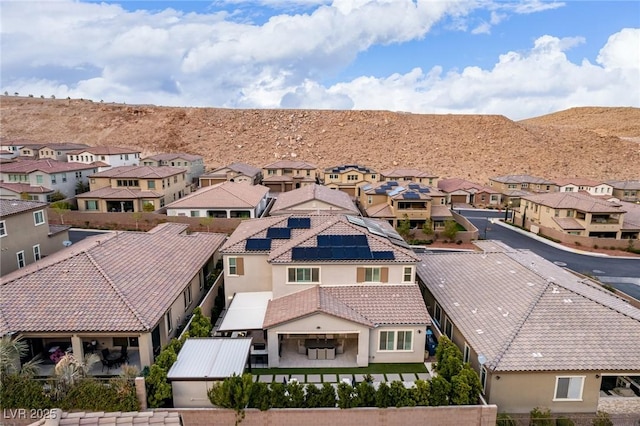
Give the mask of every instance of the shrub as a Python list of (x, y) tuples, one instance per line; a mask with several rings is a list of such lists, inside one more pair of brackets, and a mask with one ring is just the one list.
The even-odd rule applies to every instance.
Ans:
[(270, 391), (269, 386), (265, 383), (259, 382), (255, 382), (252, 386), (248, 404), (248, 408), (256, 408), (262, 411), (267, 410), (271, 408), (270, 403)]
[(335, 407), (337, 401), (335, 388), (329, 383), (324, 383), (321, 389), (320, 400), (320, 407)]
[(613, 423), (608, 414), (608, 413), (602, 411), (598, 411), (596, 416), (593, 420), (592, 422), (593, 426), (613, 426)]
[(509, 415), (505, 413), (498, 413), (496, 421), (496, 426), (518, 426), (518, 422), (515, 420)]
[(577, 246), (581, 246), (582, 245), (579, 241), (575, 241), (574, 244)]
[(212, 404), (219, 407), (234, 409), (236, 413), (236, 424), (240, 423), (245, 414), (244, 410), (248, 406), (253, 384), (253, 378), (251, 374), (244, 374), (240, 377), (234, 373), (231, 377), (225, 379), (224, 381), (215, 383), (207, 393), (209, 399)]
[(140, 408), (135, 391), (135, 387), (132, 382), (126, 379), (113, 379), (109, 381), (108, 385), (103, 382), (90, 378), (79, 380), (76, 385), (72, 386), (63, 400), (57, 402), (60, 409), (67, 411), (76, 410), (99, 411), (106, 411), (110, 412), (121, 411), (138, 411)]
[(390, 389), (389, 385), (385, 382), (381, 382), (377, 390), (376, 395), (376, 407), (381, 408), (386, 408), (393, 405), (391, 400)]
[(286, 389), (284, 383), (271, 383), (270, 400), (270, 404), (272, 408), (287, 408), (288, 404), (288, 398), (285, 394)]
[(550, 409), (542, 409), (537, 407), (530, 411), (530, 419), (529, 426), (554, 426), (555, 423), (551, 416)]
[(321, 395), (321, 391), (316, 385), (312, 384), (307, 384), (305, 388), (305, 408), (315, 408), (320, 407), (321, 400), (320, 399)]
[(462, 370), (463, 364), (462, 354), (458, 347), (445, 336), (442, 336), (439, 340), (438, 346), (436, 350), (436, 364), (435, 369), (439, 376), (442, 376), (445, 380), (450, 381), (452, 377), (458, 374)]
[(416, 406), (415, 402), (411, 396), (411, 394), (401, 381), (393, 381), (390, 386), (389, 393), (389, 397), (391, 405), (397, 407)]
[(366, 380), (356, 385), (356, 388), (355, 388), (357, 396), (357, 406), (362, 407), (374, 407), (376, 404), (376, 391), (371, 382), (367, 382)]
[(556, 419), (556, 426), (574, 426), (575, 424), (572, 420), (566, 417), (560, 417)]
[(189, 331), (189, 335), (193, 337), (210, 337), (211, 332), (212, 328), (211, 320), (203, 315), (201, 307), (197, 306), (193, 312), (193, 317), (191, 321)]
[(421, 380), (420, 379), (415, 381), (415, 388), (412, 395), (415, 401), (418, 406), (429, 406), (430, 383), (429, 381)]
[(599, 246), (596, 244), (594, 244), (593, 247), (595, 249), (599, 249)]
[(0, 401), (3, 409), (20, 408), (30, 409), (31, 408), (45, 409), (52, 408), (53, 404), (50, 398), (45, 395), (42, 384), (34, 380), (29, 376), (17, 374), (6, 374), (3, 372), (1, 380), (0, 393)]
[(430, 406), (444, 406), (449, 405), (448, 396), (450, 394), (451, 386), (449, 382), (444, 378), (439, 375), (432, 378), (430, 382), (430, 391), (429, 402)]
[(337, 399), (338, 407), (342, 409), (351, 408), (356, 406), (357, 402), (356, 393), (354, 389), (351, 385), (344, 382), (339, 382), (337, 389)]
[(285, 395), (288, 395), (288, 401), (287, 408), (305, 408), (305, 399), (304, 386), (296, 381), (292, 381), (285, 385)]

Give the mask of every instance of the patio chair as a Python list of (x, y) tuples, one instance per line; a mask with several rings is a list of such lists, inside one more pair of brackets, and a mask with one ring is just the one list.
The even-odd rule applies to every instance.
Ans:
[(115, 361), (119, 364), (123, 364), (129, 361), (128, 353), (128, 347), (126, 346), (122, 346), (120, 357)]
[(104, 358), (102, 360), (101, 358), (102, 368), (102, 372), (104, 372), (104, 368), (106, 367), (107, 369), (107, 373), (109, 373), (111, 368), (116, 367), (119, 365), (116, 360), (111, 360)]
[(318, 359), (317, 358), (318, 349), (309, 348), (308, 351), (308, 358), (312, 360)]
[(304, 340), (302, 339), (298, 339), (297, 342), (297, 349), (299, 354), (304, 354), (306, 353), (306, 349)]
[(334, 348), (327, 348), (326, 351), (326, 359), (333, 360), (331, 359), (335, 359), (336, 353), (336, 349)]

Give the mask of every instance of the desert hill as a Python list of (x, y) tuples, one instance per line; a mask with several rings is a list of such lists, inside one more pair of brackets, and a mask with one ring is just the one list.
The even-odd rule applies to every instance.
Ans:
[(180, 151), (204, 155), (209, 169), (238, 161), (260, 166), (282, 158), (309, 161), (321, 168), (347, 163), (360, 163), (381, 171), (396, 166), (416, 168), (444, 177), (460, 177), (483, 183), (491, 176), (525, 173), (548, 178), (577, 176), (598, 179), (640, 179), (640, 108), (577, 108), (519, 122), (495, 115), (433, 115), (378, 111), (282, 110), (239, 110), (208, 108), (184, 108), (98, 103), (85, 100), (62, 100), (0, 96), (1, 136), (6, 139), (24, 139), (40, 142), (79, 142), (94, 145), (116, 145), (140, 148), (144, 155)]

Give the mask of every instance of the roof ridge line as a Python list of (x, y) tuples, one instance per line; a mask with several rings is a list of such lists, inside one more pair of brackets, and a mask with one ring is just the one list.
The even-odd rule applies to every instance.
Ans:
[(86, 255), (89, 260), (105, 279), (114, 290), (117, 295), (138, 320), (146, 329), (150, 330), (151, 328), (149, 325), (142, 317), (132, 305), (110, 277), (106, 273), (103, 269), (88, 251), (84, 251)]

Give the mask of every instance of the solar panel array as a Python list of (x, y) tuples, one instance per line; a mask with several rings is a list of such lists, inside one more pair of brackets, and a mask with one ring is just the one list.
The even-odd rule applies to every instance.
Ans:
[(394, 260), (395, 256), (393, 251), (386, 251), (372, 252), (368, 246), (345, 246), (339, 247), (335, 246), (331, 247), (294, 247), (292, 250), (292, 260), (298, 261), (299, 260)]
[(291, 228), (282, 228), (272, 227), (267, 229), (267, 238), (278, 239), (290, 239), (291, 237)]
[(420, 199), (420, 195), (418, 193), (412, 192), (408, 192), (403, 194), (403, 199), (408, 200), (418, 200)]
[(246, 240), (245, 250), (250, 251), (267, 251), (271, 249), (271, 238), (251, 238)]
[(421, 193), (430, 193), (430, 189), (426, 187), (423, 187), (418, 189), (418, 191)]
[(404, 241), (404, 240), (395, 230), (387, 228), (382, 228), (380, 224), (374, 220), (367, 218), (352, 216), (347, 216), (348, 221), (353, 224), (363, 227), (367, 228), (370, 233), (386, 238), (395, 245), (406, 248), (411, 248), (409, 244)]
[(413, 183), (408, 185), (409, 189), (420, 189), (420, 185), (418, 184)]
[(355, 169), (362, 172), (366, 173), (370, 173), (371, 171), (370, 169), (362, 166), (356, 165), (342, 165), (331, 169), (331, 172), (338, 173), (344, 171), (348, 169)]
[(290, 217), (287, 222), (287, 226), (288, 228), (297, 229), (310, 229), (311, 227), (311, 219), (309, 218), (298, 218)]

